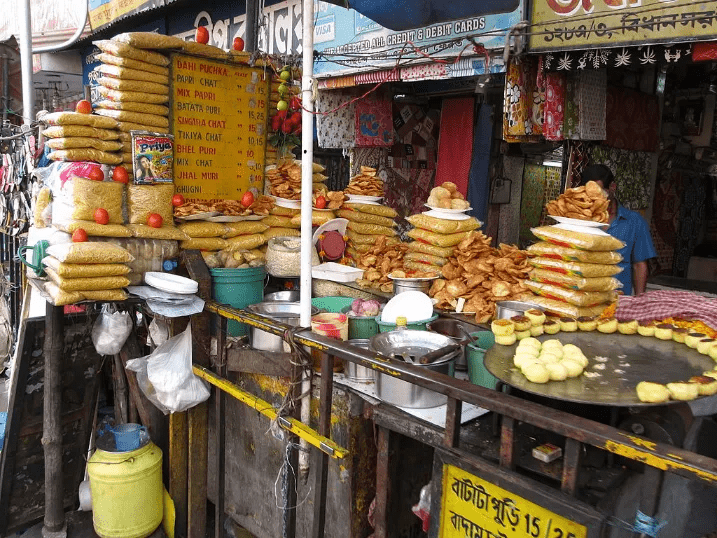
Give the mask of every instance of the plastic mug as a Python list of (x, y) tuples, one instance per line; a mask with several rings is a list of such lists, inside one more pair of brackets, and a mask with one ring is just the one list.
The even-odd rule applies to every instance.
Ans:
[(115, 426), (111, 429), (115, 439), (116, 450), (122, 452), (135, 450), (139, 448), (148, 435), (145, 427), (135, 423), (128, 423)]

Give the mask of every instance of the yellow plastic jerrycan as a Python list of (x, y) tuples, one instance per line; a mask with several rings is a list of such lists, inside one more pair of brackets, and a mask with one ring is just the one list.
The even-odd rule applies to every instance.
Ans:
[(94, 531), (102, 538), (147, 538), (163, 521), (162, 452), (157, 446), (150, 442), (136, 450), (125, 452), (110, 452), (98, 449), (89, 460), (88, 471), (90, 481)]

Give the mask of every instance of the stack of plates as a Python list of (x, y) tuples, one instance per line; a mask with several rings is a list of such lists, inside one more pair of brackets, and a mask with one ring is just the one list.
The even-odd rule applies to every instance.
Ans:
[(280, 207), (295, 209), (300, 209), (301, 204), (301, 200), (294, 200), (277, 197), (274, 197), (276, 205)]
[(566, 217), (554, 216), (550, 216), (559, 223), (555, 227), (562, 229), (594, 235), (610, 235), (601, 229), (609, 226), (609, 223), (604, 223), (586, 220), (576, 219)]
[(466, 220), (472, 217), (465, 212), (472, 210), (471, 206), (465, 209), (448, 209), (435, 207), (425, 204), (430, 210), (423, 213), (428, 216), (449, 220)]
[(351, 203), (363, 204), (374, 205), (379, 205), (383, 197), (375, 196), (371, 196), (359, 195), (347, 194), (348, 202)]

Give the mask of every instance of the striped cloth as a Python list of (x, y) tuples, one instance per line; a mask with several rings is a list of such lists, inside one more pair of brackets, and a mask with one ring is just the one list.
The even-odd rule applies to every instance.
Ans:
[(713, 329), (717, 330), (717, 299), (704, 297), (687, 291), (658, 290), (649, 292), (636, 296), (619, 296), (615, 316), (619, 320), (627, 320), (634, 319), (641, 321), (661, 320), (672, 317), (678, 317), (690, 320), (697, 320), (701, 321)]

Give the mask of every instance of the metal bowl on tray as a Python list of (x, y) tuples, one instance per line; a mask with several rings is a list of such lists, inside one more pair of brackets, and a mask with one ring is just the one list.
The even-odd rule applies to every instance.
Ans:
[[(423, 356), (429, 353), (454, 344), (451, 338), (440, 334), (427, 331), (413, 330), (384, 332), (374, 336), (370, 339), (369, 349), (383, 355), (401, 360), (410, 361), (416, 366), (445, 374), (450, 376), (454, 376), (455, 360), (463, 350), (457, 349), (428, 364), (419, 364), (418, 360)], [(445, 395), (386, 374), (379, 373), (376, 380), (376, 389), (378, 397), (382, 400), (395, 406), (413, 408), (427, 408), (439, 406), (445, 404), (448, 399)]]
[[(346, 377), (348, 380), (357, 382), (366, 383), (374, 382), (376, 378), (376, 371), (372, 369), (350, 361), (344, 361), (344, 369)], [(353, 339), (347, 341), (347, 344), (367, 350), (369, 349), (369, 339)]]
[(279, 301), (292, 302), (299, 302), (300, 298), (300, 294), (299, 290), (285, 290), (269, 293), (264, 295), (264, 302), (275, 302)]
[[(450, 337), (455, 344), (467, 343), (466, 340), (470, 338), (470, 333), (475, 332), (477, 328), (476, 326), (459, 320), (444, 318), (440, 318), (427, 324), (427, 330), (441, 334)], [(456, 360), (455, 368), (458, 370), (467, 370), (466, 350), (464, 345), (462, 350)]]
[(519, 301), (498, 301), (496, 304), (496, 315), (495, 319), (509, 319), (514, 316), (524, 315), (527, 310), (536, 309), (543, 311), (542, 308), (532, 303)]

